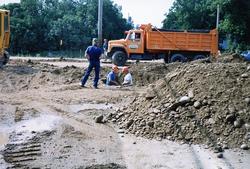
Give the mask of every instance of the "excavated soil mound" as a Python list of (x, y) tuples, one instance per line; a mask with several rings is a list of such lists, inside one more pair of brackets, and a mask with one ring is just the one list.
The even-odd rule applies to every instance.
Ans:
[(162, 78), (164, 78), (165, 74), (170, 73), (168, 72), (175, 70), (178, 65), (182, 65), (179, 63), (173, 63), (169, 64), (161, 63), (138, 63), (135, 65), (131, 65), (130, 71), (133, 77), (133, 81), (136, 86), (146, 86)]
[(244, 58), (238, 54), (236, 53), (224, 53), (226, 54), (222, 54), (221, 56), (218, 56), (217, 62), (228, 63), (241, 63), (245, 62)]
[(128, 132), (142, 137), (151, 138), (162, 139), (166, 138), (171, 140), (195, 143), (204, 143), (209, 145), (224, 144), (232, 147), (236, 147), (244, 143), (249, 144), (250, 135), (249, 131), (250, 123), (250, 67), (245, 63), (195, 63), (177, 65), (175, 69), (165, 74), (165, 77), (157, 81), (149, 86), (145, 94), (135, 97), (127, 107), (123, 107), (117, 110), (115, 114), (111, 114), (108, 118), (117, 123)]
[[(20, 90), (36, 89), (42, 87), (59, 85), (66, 84), (70, 84), (74, 83), (79, 82), (84, 72), (84, 69), (73, 66), (67, 66), (62, 68), (47, 64), (42, 64), (38, 62), (34, 62), (30, 61), (14, 61), (0, 71), (0, 91), (5, 93)], [(108, 70), (108, 68), (102, 68), (100, 77), (103, 78)], [(94, 70), (90, 76), (90, 80), (92, 80), (94, 75)]]

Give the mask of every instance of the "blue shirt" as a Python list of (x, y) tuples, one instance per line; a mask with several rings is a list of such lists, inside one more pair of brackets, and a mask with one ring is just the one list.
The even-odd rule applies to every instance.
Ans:
[(116, 74), (112, 71), (107, 75), (107, 79), (106, 84), (107, 86), (111, 81), (115, 81), (116, 79)]
[(90, 59), (89, 58), (90, 62), (98, 62), (100, 61), (100, 57), (102, 53), (102, 49), (96, 46), (90, 46), (86, 49), (85, 53), (87, 53), (89, 55)]

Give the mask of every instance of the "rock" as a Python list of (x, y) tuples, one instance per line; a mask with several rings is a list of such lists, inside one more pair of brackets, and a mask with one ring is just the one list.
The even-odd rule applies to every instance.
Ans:
[(223, 148), (221, 146), (217, 146), (215, 147), (214, 148), (214, 153), (218, 153), (223, 152)]
[(180, 98), (179, 101), (181, 103), (186, 103), (190, 102), (190, 97), (186, 96), (184, 96)]
[(215, 122), (213, 118), (209, 118), (208, 120), (208, 124), (215, 124)]
[(162, 141), (162, 138), (161, 137), (157, 137), (156, 140), (158, 141)]
[(248, 72), (250, 69), (250, 64), (247, 68)]
[(95, 119), (95, 122), (98, 123), (103, 123), (103, 120), (104, 116), (103, 115), (99, 115), (101, 116), (97, 116)]
[(145, 97), (147, 100), (151, 100), (157, 96), (155, 95), (157, 94), (153, 93), (153, 91), (149, 92), (148, 91)]
[(230, 114), (226, 116), (226, 122), (230, 122), (229, 123), (233, 124), (236, 118), (234, 114)]
[(247, 131), (250, 131), (250, 125), (247, 123), (244, 125)]
[(229, 148), (227, 144), (223, 144), (222, 147), (224, 149), (228, 149)]
[(167, 136), (167, 140), (171, 140), (172, 141), (173, 140), (172, 136)]
[(194, 107), (198, 109), (201, 107), (201, 103), (199, 101), (195, 101), (197, 102), (194, 102)]
[(217, 158), (223, 158), (223, 153), (218, 153), (217, 156)]
[(246, 132), (245, 139), (250, 141), (250, 132), (248, 132), (247, 134)]
[(188, 92), (188, 97), (190, 98), (194, 98), (194, 90), (192, 89), (191, 88)]
[(239, 119), (239, 120), (234, 121), (234, 125), (236, 128), (240, 128), (243, 124), (243, 120)]
[(243, 150), (248, 150), (249, 148), (247, 144), (243, 144), (239, 147)]
[(195, 117), (195, 113), (191, 112), (188, 112), (184, 115), (187, 117), (191, 118)]
[(152, 128), (154, 127), (154, 121), (151, 121), (147, 123), (148, 126)]
[(133, 119), (129, 120), (126, 124), (126, 127), (127, 129), (133, 124), (134, 120)]
[(245, 98), (245, 102), (248, 104), (250, 104), (250, 98)]
[(249, 74), (245, 73), (240, 76), (243, 78), (247, 78), (249, 76), (247, 75)]
[(161, 112), (159, 109), (154, 108), (153, 111), (153, 113), (157, 114)]
[(122, 134), (124, 134), (124, 130), (123, 129), (119, 129), (117, 132), (117, 133)]
[(164, 104), (164, 107), (167, 108), (171, 105), (171, 103), (168, 103)]

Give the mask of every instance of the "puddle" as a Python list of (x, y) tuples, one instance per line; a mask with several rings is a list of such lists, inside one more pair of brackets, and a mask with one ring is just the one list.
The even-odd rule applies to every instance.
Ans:
[(34, 118), (27, 120), (22, 121), (18, 123), (17, 123), (13, 130), (16, 134), (14, 138), (14, 139), (11, 140), (11, 143), (15, 143), (16, 144), (24, 142), (27, 140), (32, 139), (38, 132), (49, 131), (53, 130), (60, 121), (61, 119), (61, 117), (52, 115), (41, 115), (40, 117)]
[(76, 113), (80, 112), (78, 111), (87, 110), (105, 110), (113, 108), (113, 105), (109, 104), (108, 105), (104, 104), (98, 104), (84, 103), (86, 104), (76, 105), (69, 105), (70, 111)]
[(236, 150), (226, 150), (223, 154), (224, 157), (221, 159), (217, 158), (217, 154), (201, 145), (192, 145), (184, 144), (182, 145), (178, 143), (166, 140), (160, 141), (153, 140), (149, 140), (142, 138), (138, 138), (134, 136), (130, 135), (126, 135), (121, 137), (123, 153), (124, 158), (127, 165), (128, 169), (140, 169), (142, 165), (144, 169), (168, 169), (172, 168), (185, 169), (196, 168), (209, 169), (213, 168), (230, 169), (238, 168), (245, 169), (249, 168), (250, 164), (250, 154), (248, 151)]
[(1, 151), (1, 146), (6, 144), (7, 143), (9, 139), (8, 140), (9, 137), (7, 133), (2, 133), (0, 130), (0, 149)]

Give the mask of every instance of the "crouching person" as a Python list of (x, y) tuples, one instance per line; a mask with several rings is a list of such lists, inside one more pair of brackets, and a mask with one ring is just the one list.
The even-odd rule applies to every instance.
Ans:
[(120, 84), (118, 78), (119, 70), (117, 66), (115, 64), (112, 68), (112, 71), (108, 73), (110, 74), (107, 75), (106, 81), (106, 85), (111, 86), (119, 86)]
[(132, 86), (133, 85), (132, 76), (130, 72), (129, 71), (128, 67), (123, 67), (122, 72), (123, 75), (124, 73), (124, 79), (122, 85), (125, 86)]

